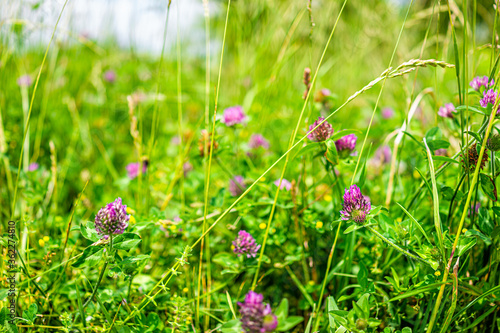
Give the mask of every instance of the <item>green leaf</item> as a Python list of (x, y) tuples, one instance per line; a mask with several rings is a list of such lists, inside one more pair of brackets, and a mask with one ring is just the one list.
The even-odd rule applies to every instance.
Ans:
[(361, 262), (359, 264), (359, 270), (357, 275), (358, 281), (362, 288), (363, 288), (365, 291), (368, 284), (368, 271), (365, 265)]
[(404, 131), (402, 131), (403, 133), (407, 135), (417, 143), (420, 147), (425, 148), (425, 147), (421, 142), (421, 141), (416, 139), (413, 135), (408, 132)]
[(7, 307), (3, 307), (0, 311), (0, 327), (3, 327), (3, 331), (7, 333), (17, 333), (19, 332), (17, 327), (15, 323), (15, 319), (11, 317), (9, 309)]
[(124, 274), (128, 275), (132, 275), (138, 272), (141, 268), (141, 266), (145, 266), (147, 262), (150, 257), (150, 255), (140, 255), (136, 256), (126, 257), (119, 263), (120, 268)]
[(228, 268), (235, 269), (239, 267), (239, 262), (237, 258), (234, 254), (232, 254), (225, 252), (220, 252), (215, 255), (212, 259), (212, 261), (216, 263), (225, 268)]
[(471, 237), (473, 238), (462, 238), (460, 239), (458, 245), (457, 243), (457, 248), (458, 256), (462, 256), (462, 255), (476, 244), (477, 240), (475, 237)]
[(133, 233), (123, 233), (113, 238), (113, 248), (119, 250), (129, 250), (135, 247), (142, 241), (141, 237), (137, 234)]
[(492, 242), (492, 238), (489, 237), (477, 230), (469, 229), (465, 234), (465, 236), (476, 236), (486, 243), (486, 245), (490, 245)]
[(419, 174), (422, 179), (426, 185), (430, 193), (432, 193), (432, 189), (424, 174), (417, 168), (415, 166), (415, 169)]
[(435, 140), (427, 142), (427, 144), (430, 150), (434, 151), (440, 149), (447, 149), (450, 145), (450, 143), (444, 140)]
[(243, 331), (240, 320), (236, 319), (235, 319), (225, 323), (220, 329), (222, 333), (240, 333)]
[(443, 283), (441, 282), (437, 283), (431, 284), (408, 291), (403, 294), (397, 296), (393, 298), (388, 300), (387, 302), (390, 302), (398, 300), (403, 299), (422, 293), (432, 291), (439, 287)]
[(329, 322), (329, 327), (332, 332), (334, 330), (336, 326), (335, 321), (335, 319), (332, 314), (329, 313), (334, 310), (339, 310), (338, 306), (337, 305), (333, 296), (329, 296), (327, 299), (327, 307)]
[(433, 155), (432, 158), (433, 160), (446, 162), (451, 163), (461, 164), (460, 163), (460, 162), (456, 160), (449, 157), (436, 155)]
[(78, 268), (79, 267), (88, 266), (92, 266), (98, 263), (101, 259), (104, 253), (104, 247), (98, 246), (88, 246), (84, 251), (82, 255), (83, 256), (80, 256), (76, 262), (72, 264), (72, 267)]
[(281, 302), (278, 307), (274, 313), (276, 316), (278, 320), (279, 323), (281, 321), (279, 320), (284, 320), (288, 315), (288, 311), (289, 305), (288, 301), (285, 297)]
[(95, 242), (101, 239), (101, 237), (97, 232), (94, 225), (91, 221), (85, 221), (87, 222), (83, 222), (80, 226), (80, 230), (83, 237), (93, 242)]
[(483, 192), (489, 199), (493, 201), (497, 201), (497, 193), (496, 186), (492, 179), (487, 175), (483, 173), (479, 173), (481, 186)]
[(339, 161), (339, 158), (336, 146), (334, 141), (330, 139), (326, 141), (327, 151), (325, 155), (326, 159), (333, 165), (338, 165)]
[(303, 317), (299, 316), (291, 316), (287, 318), (284, 321), (278, 322), (278, 326), (276, 330), (279, 332), (286, 332), (290, 330), (303, 321)]
[(356, 304), (361, 308), (365, 316), (364, 318), (368, 318), (369, 316), (370, 311), (369, 310), (370, 306), (369, 305), (369, 300), (370, 294), (368, 293), (364, 293), (359, 299)]
[(456, 110), (459, 111), (469, 109), (467, 110), (483, 115), (488, 116), (490, 115), (481, 110), (475, 107), (471, 106), (462, 106), (464, 105), (456, 107)]
[(361, 308), (357, 303), (353, 301), (352, 304), (352, 305), (357, 317), (366, 319), (365, 313), (364, 312)]
[(28, 309), (23, 311), (23, 318), (27, 320), (30, 324), (32, 326), (36, 318), (36, 316), (38, 309), (37, 305), (34, 303), (32, 303), (29, 307)]
[(439, 199), (436, 180), (435, 173), (434, 165), (432, 160), (432, 156), (429, 147), (424, 137), (424, 144), (426, 147), (429, 165), (429, 170), (431, 178), (433, 198), (433, 213), (434, 223), (436, 231), (436, 235), (438, 239), (438, 243), (441, 254), (444, 259), (445, 255), (443, 241), (443, 236), (442, 232), (441, 225), (439, 210)]
[(321, 148), (321, 142), (314, 142), (304, 146), (294, 155), (293, 159), (294, 159), (300, 156), (307, 154), (316, 150), (319, 148)]
[(432, 244), (431, 240), (430, 239), (427, 235), (423, 228), (420, 224), (405, 208), (400, 204), (396, 202), (396, 203), (406, 214), (410, 219), (417, 227), (421, 232), (430, 244)]
[(425, 135), (426, 140), (428, 141), (432, 141), (435, 136), (440, 132), (439, 127), (434, 127), (430, 129), (429, 129)]
[(464, 133), (466, 133), (470, 135), (471, 135), (480, 145), (482, 141), (479, 135), (476, 133), (472, 131), (464, 131)]

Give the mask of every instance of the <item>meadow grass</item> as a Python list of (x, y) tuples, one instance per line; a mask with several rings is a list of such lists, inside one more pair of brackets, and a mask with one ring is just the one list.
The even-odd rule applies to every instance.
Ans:
[[(499, 332), (499, 273), (500, 230), (496, 183), (500, 142), (497, 112), (500, 102), (496, 95), (498, 81), (497, 9), (491, 1), (406, 2), (366, 1), (199, 1), (205, 17), (198, 24), (206, 39), (201, 46), (181, 37), (179, 9), (166, 0), (161, 54), (157, 55), (119, 48), (114, 41), (93, 40), (58, 26), (69, 0), (62, 3), (49, 43), (35, 48), (26, 41), (40, 23), (9, 18), (0, 23), (0, 201), (2, 244), (2, 288), (0, 292), (0, 330), (7, 332), (402, 332)], [(176, 30), (167, 29), (169, 18), (178, 17)], [(175, 45), (165, 42), (175, 33)]]

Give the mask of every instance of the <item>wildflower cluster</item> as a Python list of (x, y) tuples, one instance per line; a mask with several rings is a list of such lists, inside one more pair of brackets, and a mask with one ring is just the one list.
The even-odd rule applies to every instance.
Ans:
[(363, 196), (358, 186), (353, 184), (349, 189), (346, 189), (343, 198), (343, 210), (339, 213), (341, 213), (341, 219), (346, 221), (350, 220), (355, 222), (359, 224), (363, 224), (366, 220), (366, 216), (370, 213), (371, 207), (370, 201), (367, 197)]
[(126, 211), (127, 206), (122, 204), (122, 198), (117, 198), (116, 200), (108, 204), (100, 209), (97, 214), (95, 218), (95, 226), (96, 230), (101, 236), (108, 237), (113, 234), (122, 234), (127, 227), (130, 217)]
[(274, 331), (278, 325), (277, 317), (273, 314), (270, 305), (263, 303), (263, 295), (250, 290), (245, 298), (244, 302), (238, 302), (239, 310), (241, 314), (241, 322), (243, 330), (250, 333), (262, 333)]
[(236, 239), (232, 243), (234, 247), (234, 253), (238, 254), (238, 256), (245, 255), (249, 258), (256, 257), (257, 253), (261, 246), (257, 244), (254, 238), (249, 233), (244, 230), (240, 230)]

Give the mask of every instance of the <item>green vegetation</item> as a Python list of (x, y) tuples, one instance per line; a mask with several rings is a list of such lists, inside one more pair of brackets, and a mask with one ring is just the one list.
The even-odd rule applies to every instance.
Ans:
[[(11, 18), (0, 22), (0, 238), (1, 247), (0, 332), (368, 332), (500, 332), (500, 210), (496, 185), (500, 167), (500, 138), (498, 84), (500, 80), (497, 24), (499, 12), (492, 1), (405, 1), (399, 4), (385, 1), (290, 1), (202, 1), (198, 3), (207, 13), (198, 23), (207, 43), (201, 46), (180, 38), (179, 31), (165, 29), (166, 35), (177, 35), (177, 44), (166, 44), (160, 56), (119, 48), (114, 41), (101, 42), (61, 30), (57, 22), (49, 23), (55, 33), (49, 45), (28, 48), (26, 40), (33, 31), (31, 23)], [(166, 19), (179, 14), (167, 6)]]

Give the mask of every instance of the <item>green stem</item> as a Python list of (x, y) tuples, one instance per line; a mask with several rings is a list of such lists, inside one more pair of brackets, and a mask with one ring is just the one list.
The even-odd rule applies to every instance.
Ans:
[(92, 300), (96, 294), (99, 286), (103, 278), (108, 265), (108, 262), (106, 262), (103, 267), (101, 271), (100, 275), (97, 282), (92, 294), (88, 300), (87, 300), (83, 306), (84, 309)]

